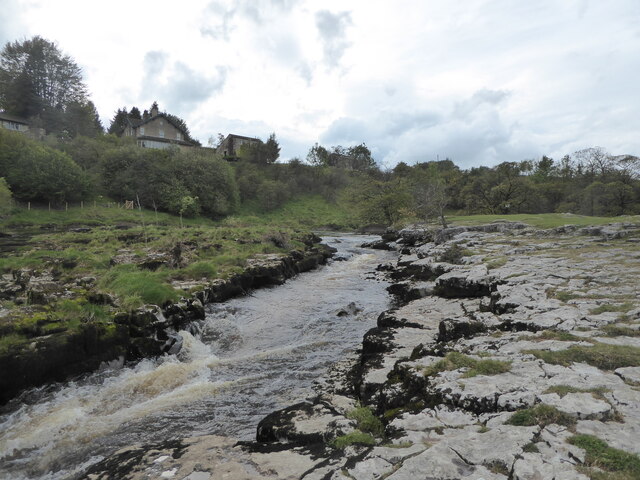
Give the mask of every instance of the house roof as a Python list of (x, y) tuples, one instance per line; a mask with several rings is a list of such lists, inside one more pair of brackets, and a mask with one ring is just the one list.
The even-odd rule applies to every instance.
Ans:
[(248, 140), (253, 141), (257, 141), (261, 142), (261, 140), (259, 138), (255, 137), (251, 137), (233, 134), (228, 134), (226, 138), (235, 138)]
[(159, 114), (149, 118), (145, 120), (134, 120), (138, 124), (132, 124), (133, 128), (137, 128), (146, 124), (160, 117), (162, 117), (168, 122), (181, 132), (186, 135), (186, 132), (183, 127), (180, 126), (173, 121), (169, 116), (164, 113), (159, 113)]
[(22, 124), (29, 125), (29, 121), (23, 118), (7, 114), (3, 112), (0, 112), (0, 120), (4, 120)]

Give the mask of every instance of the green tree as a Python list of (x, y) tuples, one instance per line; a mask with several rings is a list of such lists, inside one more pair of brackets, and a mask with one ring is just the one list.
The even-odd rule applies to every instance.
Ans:
[(112, 120), (108, 129), (108, 134), (114, 134), (118, 135), (122, 133), (127, 126), (128, 116), (127, 108), (123, 107), (122, 109), (118, 109), (115, 114)]
[(387, 181), (367, 178), (360, 182), (352, 185), (347, 193), (349, 200), (353, 205), (359, 219), (366, 223), (379, 223), (387, 225), (391, 225), (399, 220), (403, 212), (410, 208), (412, 201), (410, 186), (405, 179), (398, 178)]
[(140, 111), (136, 106), (132, 107), (128, 115), (130, 119), (141, 120), (142, 118), (142, 116)]
[(264, 156), (267, 163), (273, 163), (279, 158), (280, 152), (280, 148), (279, 144), (276, 139), (275, 133), (272, 133), (267, 140), (264, 145), (264, 150), (265, 154)]
[(329, 151), (323, 146), (317, 143), (311, 147), (307, 155), (306, 159), (309, 164), (316, 166), (326, 166), (328, 163), (329, 155)]
[(377, 167), (375, 161), (372, 157), (370, 149), (363, 142), (362, 144), (350, 147), (346, 151), (346, 155), (352, 158), (352, 168), (355, 170), (365, 170)]
[(100, 134), (104, 133), (104, 130), (93, 102), (89, 101), (85, 103), (71, 102), (68, 106), (62, 121), (63, 130), (67, 132), (72, 139), (78, 136), (95, 137)]
[(427, 221), (435, 218), (439, 220), (443, 228), (447, 228), (447, 224), (445, 216), (445, 208), (447, 207), (449, 200), (444, 179), (439, 173), (436, 165), (431, 165), (428, 170), (422, 169), (416, 171), (417, 174), (413, 181), (413, 186), (414, 208), (419, 217)]
[(28, 118), (38, 116), (44, 121), (46, 130), (58, 131), (62, 128), (58, 124), (60, 113), (65, 111), (73, 102), (85, 105), (87, 101), (87, 88), (83, 82), (81, 69), (69, 56), (62, 53), (55, 44), (39, 36), (35, 36), (31, 39), (20, 42), (8, 42), (0, 53), (0, 107), (9, 113)]

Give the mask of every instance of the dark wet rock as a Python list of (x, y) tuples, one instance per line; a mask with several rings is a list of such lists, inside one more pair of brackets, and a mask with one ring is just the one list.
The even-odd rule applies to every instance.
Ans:
[(170, 355), (176, 354), (180, 352), (182, 348), (183, 342), (183, 338), (181, 335), (174, 333), (169, 333), (166, 341), (162, 348), (163, 353), (166, 353)]
[(390, 285), (387, 289), (388, 292), (397, 297), (400, 301), (405, 303), (414, 300), (422, 298), (432, 294), (434, 290), (434, 286), (433, 282), (411, 282), (407, 281), (405, 282), (400, 282)]
[(345, 307), (337, 310), (335, 314), (335, 315), (340, 317), (349, 316), (355, 315), (362, 311), (362, 308), (358, 307), (355, 302), (351, 302)]
[(420, 259), (416, 256), (411, 256), (399, 261), (398, 267), (393, 270), (390, 275), (392, 279), (399, 280), (410, 279), (416, 281), (431, 281), (444, 274), (454, 270), (459, 267), (445, 263), (435, 262), (429, 258)]
[(450, 298), (481, 297), (490, 295), (497, 288), (498, 280), (495, 276), (488, 274), (486, 266), (477, 266), (469, 269), (462, 269), (443, 274), (436, 279), (435, 289), (435, 293), (441, 297)]
[(128, 342), (128, 329), (124, 326), (108, 327), (90, 322), (81, 326), (78, 331), (71, 334), (64, 332), (36, 338), (25, 348), (10, 349), (0, 354), (0, 403), (6, 402), (24, 388), (52, 381), (63, 381), (69, 377), (97, 369), (101, 364), (125, 355)]
[(439, 325), (439, 332), (437, 340), (440, 342), (447, 342), (460, 339), (461, 338), (470, 338), (488, 331), (487, 325), (483, 322), (466, 318), (448, 318), (441, 321)]
[(434, 230), (429, 229), (425, 228), (419, 228), (414, 227), (402, 229), (398, 233), (399, 238), (397, 241), (403, 245), (412, 246), (422, 243), (433, 241)]
[(384, 240), (375, 240), (377, 241), (366, 242), (361, 245), (362, 248), (368, 248), (380, 250), (384, 250), (391, 251), (395, 249), (393, 243), (390, 243)]
[(288, 443), (298, 446), (327, 443), (339, 436), (354, 431), (355, 423), (338, 414), (323, 404), (302, 402), (272, 413), (258, 423), (256, 438), (258, 442), (281, 442)]

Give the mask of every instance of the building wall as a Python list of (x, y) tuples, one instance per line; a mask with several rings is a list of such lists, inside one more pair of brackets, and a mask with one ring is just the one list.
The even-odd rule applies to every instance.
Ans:
[(255, 144), (260, 143), (260, 140), (256, 139), (241, 138), (232, 135), (228, 135), (217, 149), (217, 153), (221, 154), (224, 156), (233, 156), (237, 155), (239, 149), (242, 145), (247, 144)]
[(184, 134), (163, 117), (157, 117), (141, 126), (136, 128), (136, 136), (148, 136), (168, 139), (171, 140), (184, 140)]
[(1, 127), (12, 131), (21, 132), (23, 133), (28, 131), (29, 129), (28, 125), (27, 125), (20, 123), (7, 120), (0, 120), (0, 125)]

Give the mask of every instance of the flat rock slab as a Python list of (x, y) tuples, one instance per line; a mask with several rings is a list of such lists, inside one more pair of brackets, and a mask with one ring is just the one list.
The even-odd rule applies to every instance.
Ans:
[[(236, 439), (217, 436), (203, 436), (183, 440), (179, 450), (158, 448), (152, 449), (141, 447), (132, 447), (115, 454), (109, 468), (95, 469), (86, 478), (90, 480), (137, 480), (160, 479), (187, 480), (243, 480), (278, 479), (297, 480), (306, 472), (323, 462), (323, 458), (312, 459), (311, 455), (295, 449), (265, 453), (251, 453), (236, 445)], [(126, 465), (127, 459), (135, 457), (135, 462), (131, 463), (130, 467)]]
[(623, 380), (638, 384), (640, 384), (640, 367), (625, 367), (623, 368), (619, 368), (615, 370), (615, 373), (620, 376)]
[(542, 403), (555, 407), (560, 411), (578, 419), (603, 420), (611, 416), (612, 412), (612, 406), (608, 402), (595, 398), (591, 393), (571, 393), (561, 397), (555, 393), (538, 395), (538, 397)]

